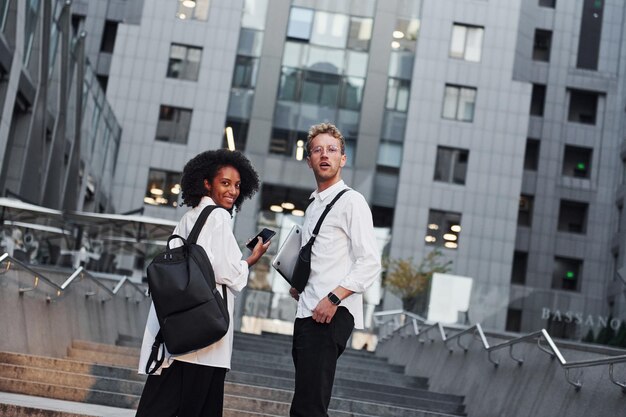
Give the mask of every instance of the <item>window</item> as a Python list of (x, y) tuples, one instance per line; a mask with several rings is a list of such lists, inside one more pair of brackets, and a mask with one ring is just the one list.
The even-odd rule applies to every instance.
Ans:
[(178, 6), (176, 14), (176, 18), (183, 20), (191, 20), (189, 19), (206, 21), (208, 17), (208, 13), (210, 4), (210, 0), (178, 0)]
[(287, 32), (287, 38), (292, 40), (309, 41), (311, 34), (312, 24), (314, 15), (314, 11), (310, 9), (305, 9), (292, 6), (290, 14)]
[(106, 90), (108, 85), (108, 81), (109, 77), (105, 75), (96, 75), (97, 80), (102, 90), (106, 93)]
[(315, 14), (310, 41), (312, 44), (337, 48), (345, 48), (347, 41), (349, 21), (349, 17), (345, 15), (339, 14), (329, 13), (321, 11), (317, 11)]
[(224, 134), (222, 147), (227, 148), (234, 150), (244, 151), (246, 146), (248, 131), (249, 126), (248, 121), (242, 121), (227, 119)]
[(528, 259), (528, 253), (521, 251), (514, 251), (514, 255), (513, 260), (511, 278), (511, 283), (520, 284), (525, 284), (526, 282), (527, 267)]
[(583, 0), (583, 7), (579, 35), (579, 40), (577, 60), (577, 68), (592, 70), (597, 70), (602, 31), (603, 10), (604, 0)]
[(554, 268), (552, 278), (552, 289), (560, 289), (574, 291), (580, 291), (580, 276), (582, 272), (583, 260), (560, 257), (554, 257)]
[(588, 203), (575, 201), (561, 200), (560, 205), (558, 224), (558, 230), (560, 231), (583, 234), (586, 234), (586, 223), (587, 219)]
[(319, 11), (297, 7), (292, 7), (287, 30), (287, 39), (332, 48), (365, 51), (369, 49), (373, 25), (373, 19)]
[(364, 79), (357, 77), (343, 77), (338, 75), (312, 71), (304, 71), (291, 68), (283, 67), (282, 70), (278, 95), (279, 100), (296, 101), (328, 107), (355, 110), (359, 110), (361, 106), (364, 83)]
[(340, 77), (336, 75), (308, 71), (304, 73), (302, 89), (301, 101), (305, 103), (318, 104), (321, 106), (336, 107), (337, 103), (339, 89)]
[(403, 112), (407, 112), (408, 108), (411, 84), (410, 80), (404, 80), (392, 78), (388, 78), (388, 86), (386, 104), (386, 109)]
[(552, 31), (540, 29), (535, 29), (534, 41), (532, 59), (538, 61), (549, 62), (551, 45)]
[(580, 178), (589, 178), (591, 169), (591, 162), (593, 149), (589, 148), (566, 145), (564, 154), (562, 175)]
[(395, 213), (395, 209), (391, 208), (373, 205), (371, 207), (373, 222), (375, 228), (391, 228), (393, 225), (393, 220)]
[(526, 226), (530, 227), (532, 224), (532, 217), (534, 201), (534, 197), (530, 195), (526, 195), (522, 194), (520, 197), (518, 215), (518, 220), (517, 222), (518, 226)]
[(437, 156), (434, 176), (434, 180), (464, 185), (465, 183), (469, 151), (464, 149), (445, 147), (438, 146), (437, 151)]
[(474, 111), (476, 96), (476, 89), (471, 87), (467, 87), (451, 85), (445, 85), (445, 91), (442, 118), (469, 122), (473, 121)]
[(520, 332), (521, 330), (522, 314), (522, 310), (512, 308), (508, 308), (507, 311), (506, 327), (505, 330), (509, 332)]
[(454, 58), (464, 59), (466, 61), (479, 62), (481, 58), (482, 41), (484, 29), (483, 27), (465, 25), (457, 23), (453, 23), (452, 37), (450, 47), (450, 56)]
[(555, 6), (556, 0), (539, 0), (539, 5), (540, 7), (555, 8)]
[(402, 155), (403, 147), (402, 143), (382, 139), (379, 144), (379, 148), (377, 161), (377, 165), (386, 167), (399, 168), (401, 164), (402, 160)]
[(258, 58), (256, 58), (238, 55), (236, 58), (235, 66), (233, 74), (233, 78), (232, 87), (239, 88), (254, 88), (255, 86), (258, 67)]
[(369, 45), (372, 32), (373, 22), (372, 18), (350, 17), (350, 23), (348, 35), (347, 48), (349, 49), (365, 51), (369, 50)]
[(152, 205), (161, 205), (173, 207), (178, 207), (178, 196), (180, 193), (180, 173), (156, 169), (150, 169), (149, 172), (146, 193), (144, 197), (144, 203)]
[(84, 28), (85, 20), (85, 16), (76, 14), (72, 14), (71, 17), (71, 22), (72, 34), (75, 38), (79, 32), (81, 30)]
[(391, 46), (392, 50), (392, 58), (393, 56), (393, 51), (400, 52), (408, 52), (411, 57), (411, 61), (414, 57), (413, 54), (415, 50), (415, 46), (420, 24), (418, 19), (397, 19), (395, 27), (392, 36)]
[(6, 25), (10, 3), (11, 3), (10, 0), (4, 0), (0, 1), (0, 31), (4, 32)]
[(185, 144), (187, 143), (190, 126), (192, 111), (191, 109), (187, 109), (164, 105), (161, 105), (159, 112), (159, 120), (157, 125), (156, 140), (175, 143)]
[(342, 108), (352, 110), (360, 110), (361, 106), (364, 83), (363, 78), (353, 77), (342, 77), (340, 88), (339, 107)]
[(524, 170), (535, 171), (538, 169), (539, 154), (540, 148), (540, 141), (537, 139), (528, 138), (526, 143), (526, 147), (524, 161)]
[(595, 125), (598, 101), (599, 94), (595, 92), (578, 90), (570, 90), (570, 101), (568, 119), (569, 121), (587, 124)]
[(198, 78), (199, 71), (202, 52), (202, 48), (172, 43), (170, 49), (170, 54), (167, 72), (167, 77), (179, 79), (196, 81)]
[[(301, 132), (293, 130), (289, 130), (274, 128), (270, 140), (270, 147), (269, 152), (275, 154), (280, 154), (290, 156), (294, 155), (299, 148), (303, 151), (305, 146), (308, 133), (306, 132)], [(301, 157), (305, 157), (303, 153)]]
[(100, 50), (101, 52), (112, 53), (114, 49), (115, 42), (118, 26), (118, 22), (106, 20), (104, 28), (101, 43)]
[(461, 214), (459, 213), (449, 212), (431, 209), (429, 212), (429, 216), (425, 239), (426, 244), (430, 245), (443, 247), (451, 249), (456, 249), (458, 246), (458, 241), (461, 230)]
[(532, 88), (531, 101), (530, 114), (536, 116), (543, 116), (544, 114), (545, 101), (546, 87), (545, 85), (537, 84), (533, 84)]
[(281, 73), (280, 84), (278, 96), (279, 100), (299, 101), (300, 92), (302, 79), (302, 71), (295, 69), (283, 67)]

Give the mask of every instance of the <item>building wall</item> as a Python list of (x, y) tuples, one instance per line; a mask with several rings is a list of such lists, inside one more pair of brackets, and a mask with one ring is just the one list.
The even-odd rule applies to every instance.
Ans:
[(92, 83), (93, 71), (83, 55), (83, 36), (79, 33), (71, 33), (70, 25), (71, 5), (56, 1), (24, 2), (3, 1), (0, 13), (3, 24), (1, 36), (2, 54), (0, 88), (0, 147), (2, 151), (0, 161), (0, 190), (2, 194), (13, 193), (33, 203), (55, 208), (94, 211), (114, 211), (110, 199), (112, 174), (120, 133), (120, 128), (98, 85)]
[[(124, 131), (120, 149), (114, 186), (116, 205), (121, 212), (142, 207), (150, 168), (181, 172), (185, 162), (201, 151), (221, 147), (230, 84), (237, 44), (241, 12), (241, 2), (212, 2), (207, 22), (175, 19), (176, 2), (163, 0), (158, 2), (145, 3), (140, 24), (119, 24), (111, 65), (107, 93), (107, 98), (115, 109)], [(161, 104), (193, 109), (187, 145), (155, 141), (156, 128), (159, 115), (159, 109)], [(170, 47), (171, 42), (202, 47), (200, 70), (197, 81), (166, 78)], [(179, 218), (182, 212), (172, 208), (153, 207), (146, 205), (146, 214), (175, 219)]]
[[(452, 273), (474, 279), (471, 304), (465, 319), (496, 329), (531, 331), (549, 324), (544, 309), (578, 312), (599, 316), (624, 315), (623, 285), (615, 273), (623, 263), (623, 232), (617, 233), (618, 204), (624, 205), (620, 153), (623, 148), (623, 17), (626, 10), (618, 0), (604, 2), (597, 71), (576, 68), (584, 1), (556, 2), (556, 8), (540, 7), (537, 0), (445, 1), (434, 2), (269, 0), (256, 4), (267, 8), (265, 23), (245, 26), (246, 2), (211, 2), (207, 21), (176, 19), (177, 2), (110, 1), (96, 6), (81, 0), (76, 9), (86, 16), (84, 25), (92, 35), (85, 46), (98, 75), (108, 77), (107, 95), (124, 130), (114, 185), (115, 209), (123, 211), (144, 207), (148, 214), (177, 220), (185, 209), (144, 204), (150, 168), (180, 173), (185, 162), (198, 152), (223, 146), (224, 129), (237, 112), (248, 125), (244, 152), (253, 161), (265, 186), (274, 186), (306, 196), (315, 186), (314, 179), (303, 160), (270, 152), (277, 118), (283, 110), (298, 116), (297, 103), (284, 108), (278, 99), (291, 7), (374, 19), (353, 153), (342, 175), (348, 184), (365, 195), (373, 209), (375, 222), (391, 229), (390, 257), (419, 259), (438, 246), (426, 241), (431, 210), (461, 214), (457, 249), (440, 247), (444, 258), (452, 261)], [(395, 112), (393, 122), (389, 122), (388, 91), (396, 61), (392, 34), (400, 19), (418, 19), (419, 27), (412, 54), (404, 63), (413, 67), (408, 82), (410, 97), (407, 112)], [(253, 88), (246, 90), (247, 103), (233, 80), (245, 29), (259, 30), (260, 49)], [(155, 140), (161, 104), (193, 109), (187, 143), (175, 144)], [(203, 47), (198, 81), (179, 80), (166, 77), (171, 42)], [(467, 152), (467, 170), (462, 184), (436, 179), (438, 147), (458, 148)], [(483, 29), (479, 62), (450, 56), (454, 24)], [(472, 121), (461, 121), (443, 117), (447, 85), (475, 88)], [(269, 212), (263, 190), (236, 215), (235, 234), (242, 242), (254, 233)], [(571, 90), (599, 92), (596, 125), (568, 121)], [(589, 203), (584, 234), (558, 231), (561, 199)], [(565, 145), (592, 148), (591, 171), (587, 179), (562, 174)], [(552, 287), (555, 256), (582, 260), (576, 292)], [(535, 28), (552, 31), (549, 62), (534, 60)], [(99, 51), (105, 20), (119, 20), (113, 54)], [(524, 284), (512, 283), (514, 252), (528, 252)], [(533, 84), (546, 84), (543, 116), (531, 114)], [(527, 137), (540, 140), (536, 169), (524, 169)], [(391, 147), (401, 155), (397, 166), (385, 165), (383, 153), (388, 151), (390, 125), (404, 134), (391, 140)], [(520, 223), (520, 194), (535, 197), (528, 226)], [(568, 337), (581, 338), (586, 332), (585, 326), (571, 330)], [(398, 303), (386, 297), (385, 308)]]
[[(516, 30), (521, 2), (508, 1), (472, 2), (424, 2), (414, 70), (408, 121), (396, 206), (391, 254), (397, 257), (419, 256), (430, 250), (424, 239), (427, 229), (429, 210), (434, 209), (461, 213), (461, 230), (458, 240), (458, 249), (442, 249), (445, 258), (453, 261), (451, 273), (473, 278), (472, 299), (468, 314), (471, 322), (478, 321), (490, 327), (503, 329), (505, 318), (504, 311), (508, 303), (509, 277), (516, 233), (515, 226), (521, 180), (530, 90), (528, 85), (511, 79), (515, 55)], [(450, 38), (454, 22), (485, 27), (480, 63), (449, 57)], [(438, 146), (449, 146), (469, 150), (465, 185), (450, 184), (433, 180)], [(477, 88), (473, 122), (442, 119), (444, 88), (447, 83)]]
[[(529, 252), (525, 285), (511, 285), (511, 308), (523, 310), (521, 331), (535, 330), (546, 323), (543, 308), (592, 315), (623, 317), (610, 303), (623, 304), (623, 286), (617, 283), (613, 253), (620, 250), (612, 244), (617, 226), (617, 209), (615, 191), (621, 179), (621, 162), (618, 156), (623, 136), (622, 110), (624, 74), (619, 62), (624, 60), (620, 46), (623, 35), (622, 27), (625, 10), (621, 2), (605, 1), (602, 16), (602, 28), (597, 71), (577, 68), (583, 1), (575, 2), (557, 2), (556, 9), (540, 7), (534, 2), (526, 2), (520, 22), (520, 32), (526, 34), (518, 43), (518, 49), (532, 50), (532, 38), (535, 28), (552, 30), (552, 41), (549, 62), (538, 62), (529, 56), (519, 57), (516, 63), (516, 78), (547, 85), (544, 116), (531, 116), (528, 125), (527, 136), (541, 140), (537, 171), (524, 171), (521, 193), (535, 196), (531, 227), (521, 226), (517, 227), (516, 250)], [(569, 121), (571, 89), (595, 92), (599, 94), (596, 124), (585, 124)], [(561, 199), (588, 203), (586, 230), (583, 234), (559, 230), (559, 214)], [(553, 287), (554, 256), (578, 259), (583, 262), (577, 292)], [(592, 149), (589, 178), (576, 178), (563, 174), (563, 164), (566, 145)], [(599, 328), (597, 319), (593, 325), (577, 325), (569, 329), (568, 337), (582, 338), (591, 328), (597, 335)]]

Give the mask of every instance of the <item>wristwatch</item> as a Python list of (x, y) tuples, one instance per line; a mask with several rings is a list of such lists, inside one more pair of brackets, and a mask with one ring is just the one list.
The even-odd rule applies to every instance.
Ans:
[(333, 305), (337, 306), (341, 303), (341, 299), (335, 294), (332, 292), (330, 292), (327, 296), (327, 297)]

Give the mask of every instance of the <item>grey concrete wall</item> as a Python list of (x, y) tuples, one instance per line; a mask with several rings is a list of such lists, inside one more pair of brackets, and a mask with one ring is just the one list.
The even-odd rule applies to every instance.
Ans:
[[(142, 337), (151, 299), (143, 297), (129, 286), (123, 286), (116, 296), (112, 297), (87, 278), (73, 283), (59, 297), (53, 288), (47, 285), (40, 279), (37, 287), (33, 290), (20, 294), (19, 289), (33, 287), (34, 278), (31, 273), (13, 267), (0, 278), (0, 350), (58, 357), (65, 357), (67, 348), (73, 339), (79, 339), (105, 343), (114, 343), (120, 334)], [(60, 285), (69, 277), (68, 273), (41, 271), (45, 276)], [(104, 280), (105, 284), (112, 290), (117, 282), (113, 280)], [(90, 297), (85, 295), (92, 292), (96, 293)], [(52, 301), (46, 302), (48, 295)]]
[[(501, 362), (498, 368), (488, 361), (487, 353), (477, 339), (469, 345), (468, 353), (464, 353), (455, 342), (448, 344), (455, 349), (452, 355), (438, 336), (433, 332), (434, 342), (420, 343), (415, 336), (409, 337), (395, 336), (377, 346), (377, 355), (387, 358), (392, 363), (406, 366), (405, 371), (408, 375), (417, 375), (429, 378), (429, 388), (433, 391), (464, 395), (467, 414), (471, 417), (521, 417), (550, 416), (585, 417), (616, 416), (624, 414), (625, 398), (618, 387), (610, 382), (607, 366), (590, 367), (579, 369), (573, 369), (570, 375), (581, 380), (583, 387), (579, 392), (566, 382), (564, 371), (557, 360), (551, 360), (549, 355), (539, 350), (535, 342), (521, 343), (515, 346), (514, 355), (525, 360), (521, 367), (509, 357), (508, 348), (493, 353), (493, 358)], [(557, 345), (568, 362), (622, 354), (626, 351), (588, 345), (569, 343), (558, 341)], [(487, 334), (489, 345), (493, 346), (508, 339), (505, 335)], [(618, 364), (614, 369), (617, 380), (626, 379), (626, 364)], [(463, 337), (463, 344), (467, 344), (473, 339), (470, 334)], [(448, 330), (448, 336), (457, 332)]]

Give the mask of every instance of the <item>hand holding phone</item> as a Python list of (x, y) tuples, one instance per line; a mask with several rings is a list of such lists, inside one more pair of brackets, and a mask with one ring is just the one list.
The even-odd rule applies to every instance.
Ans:
[(265, 243), (273, 237), (276, 233), (276, 232), (270, 229), (266, 228), (264, 228), (264, 229), (251, 239), (245, 246), (251, 250), (253, 250), (256, 245), (258, 241), (259, 236), (260, 237), (262, 238), (262, 242)]

